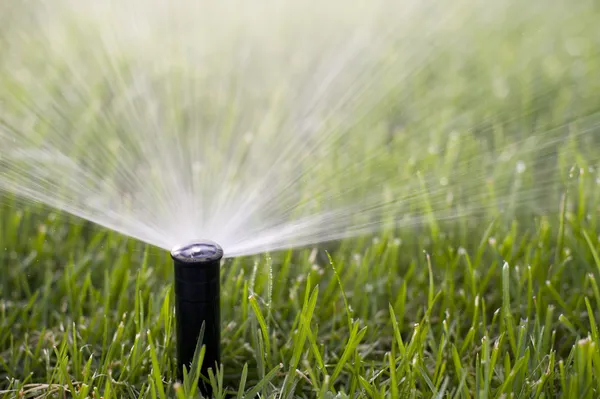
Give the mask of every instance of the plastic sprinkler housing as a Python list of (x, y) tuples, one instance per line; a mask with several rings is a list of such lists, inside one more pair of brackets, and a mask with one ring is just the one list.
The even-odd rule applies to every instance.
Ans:
[[(203, 322), (204, 332), (201, 344), (205, 346), (205, 353), (201, 369), (202, 376), (209, 377), (207, 372), (210, 367), (216, 372), (220, 359), (220, 262), (223, 256), (223, 250), (218, 244), (204, 239), (174, 248), (171, 252), (171, 256), (174, 262), (174, 278), (177, 336), (177, 358), (178, 378), (183, 381), (183, 369), (185, 365), (189, 375)], [(210, 385), (201, 379), (199, 383), (200, 392), (204, 395), (209, 397), (213, 394)]]

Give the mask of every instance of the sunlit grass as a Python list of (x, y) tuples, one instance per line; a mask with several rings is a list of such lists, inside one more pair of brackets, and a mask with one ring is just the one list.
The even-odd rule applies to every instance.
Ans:
[[(596, 397), (600, 386), (600, 351), (596, 321), (598, 317), (600, 265), (597, 219), (599, 205), (597, 164), (574, 170), (563, 184), (564, 200), (544, 215), (524, 212), (518, 218), (508, 219), (490, 209), (473, 218), (387, 230), (376, 236), (264, 257), (229, 260), (223, 266), (223, 368), (214, 378), (215, 392), (267, 397), (355, 397), (500, 397), (504, 394), (520, 397)], [(171, 265), (165, 253), (60, 214), (24, 205), (7, 198), (1, 212), (0, 343), (1, 388), (5, 397), (23, 396), (123, 397), (188, 396), (187, 386), (175, 384), (173, 297)]]
[[(299, 196), (310, 199), (319, 184), (334, 192), (350, 189), (354, 179), (374, 177), (391, 185), (372, 192), (385, 202), (405, 188), (406, 198), (378, 215), (385, 219), (374, 234), (261, 256), (226, 260), (222, 269), (222, 368), (210, 377), (216, 397), (307, 398), (597, 398), (600, 394), (600, 342), (597, 321), (600, 317), (600, 187), (599, 72), (597, 10), (591, 10), (560, 32), (588, 32), (574, 40), (526, 36), (534, 44), (522, 45), (518, 32), (478, 42), (475, 36), (463, 53), (449, 51), (410, 77), (358, 126), (368, 138), (348, 144), (353, 158), (344, 153), (331, 155), (332, 165), (349, 165), (342, 177), (322, 167)], [(50, 209), (5, 195), (0, 200), (0, 397), (146, 398), (197, 397), (193, 379), (176, 383), (174, 308), (171, 261), (165, 252)], [(513, 61), (534, 48), (538, 49), (525, 66)]]

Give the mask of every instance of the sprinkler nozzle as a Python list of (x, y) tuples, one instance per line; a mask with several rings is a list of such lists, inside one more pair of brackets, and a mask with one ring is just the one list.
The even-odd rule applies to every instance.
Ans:
[[(203, 376), (208, 377), (207, 370), (212, 367), (214, 373), (220, 362), (220, 262), (223, 256), (223, 250), (219, 245), (213, 242), (204, 240), (191, 243), (175, 248), (170, 252), (174, 263), (177, 339), (177, 363), (179, 380), (183, 380), (183, 367), (185, 366), (189, 373), (203, 323), (204, 323), (204, 332), (201, 344), (205, 346), (205, 352), (201, 370)], [(200, 379), (199, 386), (201, 391), (206, 397), (212, 394), (210, 385)]]

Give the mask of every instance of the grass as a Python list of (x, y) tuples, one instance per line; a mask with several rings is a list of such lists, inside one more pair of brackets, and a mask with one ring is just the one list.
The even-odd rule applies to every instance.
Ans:
[[(262, 398), (596, 398), (600, 396), (600, 340), (597, 321), (600, 317), (600, 179), (598, 115), (600, 58), (595, 50), (598, 42), (597, 10), (591, 8), (551, 37), (531, 35), (525, 44), (501, 32), (484, 42), (474, 40), (461, 51), (453, 47), (398, 88), (396, 102), (387, 103), (364, 123), (379, 140), (357, 143), (356, 153), (366, 157), (390, 135), (375, 163), (362, 166), (362, 174), (375, 173), (405, 182), (411, 190), (401, 211), (420, 216), (417, 223), (385, 224), (377, 234), (290, 251), (225, 261), (222, 270), (223, 367), (209, 377), (217, 397)], [(0, 398), (196, 398), (195, 377), (176, 383), (172, 269), (167, 253), (37, 204), (25, 204), (7, 194), (0, 202)], [(562, 36), (576, 35), (575, 54), (559, 44)], [(352, 173), (331, 183), (344, 190), (361, 170)], [(536, 50), (525, 66), (510, 61)], [(444, 221), (440, 213), (469, 210)], [(498, 73), (493, 72), (497, 62), (508, 64)], [(545, 51), (547, 45), (556, 45), (557, 52)], [(386, 122), (370, 126), (383, 115)], [(509, 90), (508, 97), (493, 92)]]
[[(514, 218), (510, 223), (488, 217), (488, 224), (474, 224), (468, 217), (437, 225), (435, 236), (415, 227), (384, 231), (378, 236), (344, 241), (325, 247), (277, 253), (267, 256), (229, 260), (223, 266), (223, 367), (211, 379), (217, 397), (315, 397), (472, 398), (543, 397), (596, 398), (600, 389), (600, 344), (596, 320), (600, 306), (600, 280), (599, 232), (591, 215), (599, 209), (597, 173), (580, 173), (565, 183), (565, 200), (549, 215)], [(0, 281), (0, 392), (3, 397), (148, 397), (195, 397), (192, 380), (175, 383), (172, 273), (167, 254), (118, 235), (40, 207), (25, 207), (8, 197), (1, 214), (2, 270)]]

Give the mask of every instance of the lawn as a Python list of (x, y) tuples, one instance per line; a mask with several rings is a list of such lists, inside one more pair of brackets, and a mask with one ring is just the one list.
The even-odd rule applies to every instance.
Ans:
[[(317, 188), (331, 181), (332, 190), (345, 191), (359, 177), (389, 184), (376, 193), (389, 202), (390, 192), (403, 199), (385, 210), (374, 233), (289, 250), (225, 260), (222, 267), (222, 368), (210, 377), (216, 397), (307, 398), (600, 398), (600, 337), (596, 320), (600, 317), (600, 49), (599, 8), (589, 1), (573, 10), (566, 3), (555, 2), (569, 12), (564, 24), (539, 28), (535, 23), (489, 34), (484, 42), (472, 33), (463, 42), (443, 48), (414, 74), (400, 83), (355, 129), (354, 138), (377, 137), (369, 145), (360, 140), (349, 144), (365, 161), (353, 176), (336, 177), (326, 165), (345, 165), (349, 160), (332, 156), (305, 189), (304, 198), (333, 192)], [(53, 209), (4, 192), (0, 202), (0, 398), (197, 398), (192, 379), (176, 382), (172, 261), (165, 251)], [(556, 11), (545, 22), (562, 21)], [(0, 75), (0, 82), (8, 88), (10, 77)]]

